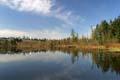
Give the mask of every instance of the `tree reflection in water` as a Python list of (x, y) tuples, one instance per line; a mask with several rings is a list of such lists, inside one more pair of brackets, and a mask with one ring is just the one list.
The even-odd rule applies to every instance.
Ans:
[[(102, 51), (88, 51), (82, 50), (82, 51), (77, 49), (71, 48), (70, 49), (68, 48), (69, 49), (65, 48), (61, 49), (61, 48), (52, 49), (51, 51), (51, 49), (47, 49), (33, 50), (20, 50), (13, 48), (11, 49), (2, 49), (0, 50), (0, 54), (7, 54), (5, 53), (10, 54), (20, 54), (18, 53), (28, 54), (30, 52), (39, 52), (43, 51), (41, 52), (54, 51), (52, 52), (57, 51), (61, 51), (70, 55), (71, 57), (71, 61), (74, 66), (74, 63), (78, 61), (80, 56), (84, 56), (91, 55), (91, 57), (93, 64), (92, 68), (95, 68), (93, 67), (97, 66), (97, 68), (101, 69), (103, 73), (110, 71), (112, 72), (116, 72), (116, 74), (120, 74), (120, 53), (110, 53)], [(78, 55), (81, 54), (83, 55)]]
[(96, 64), (98, 68), (102, 69), (103, 72), (108, 72), (110, 70), (112, 72), (117, 72), (115, 73), (120, 74), (120, 53), (108, 53), (98, 52), (100, 53), (96, 53), (92, 54), (92, 58), (94, 62), (94, 64)]

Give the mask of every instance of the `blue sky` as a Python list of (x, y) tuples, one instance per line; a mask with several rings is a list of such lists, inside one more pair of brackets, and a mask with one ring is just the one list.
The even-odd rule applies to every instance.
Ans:
[(0, 37), (7, 37), (14, 36), (12, 37), (22, 36), (26, 35), (25, 36), (41, 38), (46, 38), (55, 39), (68, 37), (72, 28), (76, 30), (75, 31), (79, 33), (80, 37), (82, 35), (89, 36), (89, 35), (91, 31), (91, 26), (95, 26), (98, 23), (105, 19), (106, 20), (114, 19), (116, 17), (120, 15), (120, 0), (77, 0), (0, 0)]

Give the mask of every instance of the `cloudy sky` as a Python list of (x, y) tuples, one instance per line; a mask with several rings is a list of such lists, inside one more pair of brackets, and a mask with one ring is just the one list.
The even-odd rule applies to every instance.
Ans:
[(114, 19), (116, 17), (120, 15), (120, 0), (77, 0), (0, 0), (0, 37), (8, 37), (13, 36), (11, 37), (22, 36), (27, 36), (41, 38), (49, 38), (53, 39), (64, 38), (70, 35), (70, 33), (71, 29), (75, 29), (75, 31), (79, 33), (80, 37), (82, 35), (88, 36), (86, 35), (89, 35), (91, 31), (90, 30), (91, 26), (95, 26), (98, 23), (105, 19), (109, 21), (110, 19)]

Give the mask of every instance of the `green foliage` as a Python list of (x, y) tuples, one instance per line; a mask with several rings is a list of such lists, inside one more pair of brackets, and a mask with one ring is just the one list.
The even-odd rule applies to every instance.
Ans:
[(110, 21), (109, 23), (105, 20), (101, 22), (101, 23), (96, 25), (96, 27), (92, 32), (92, 39), (97, 41), (97, 42), (101, 44), (107, 43), (110, 42), (108, 43), (113, 42), (120, 42), (120, 15), (119, 17), (114, 20), (115, 21)]
[(75, 32), (73, 28), (71, 31), (71, 38), (72, 42), (77, 42), (78, 40), (78, 35), (79, 37), (78, 33)]

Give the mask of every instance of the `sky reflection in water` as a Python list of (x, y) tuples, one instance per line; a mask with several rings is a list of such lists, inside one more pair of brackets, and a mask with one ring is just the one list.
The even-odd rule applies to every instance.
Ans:
[(47, 52), (40, 52), (25, 54), (0, 54), (0, 80), (120, 80), (120, 54), (104, 53), (84, 53), (80, 52), (76, 53), (68, 53), (56, 51), (54, 52), (49, 51)]

